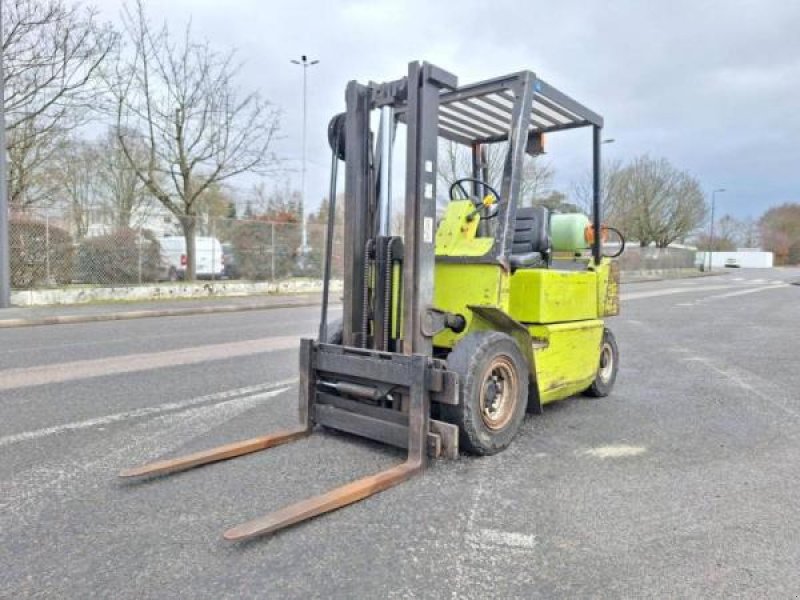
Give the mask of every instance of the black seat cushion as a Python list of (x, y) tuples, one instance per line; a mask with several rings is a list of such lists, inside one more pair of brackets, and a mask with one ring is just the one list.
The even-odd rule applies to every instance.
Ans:
[(512, 246), (512, 253), (509, 259), (512, 267), (540, 266), (544, 261), (545, 267), (549, 261), (551, 246), (549, 231), (549, 210), (543, 206), (536, 206), (532, 207), (517, 207)]

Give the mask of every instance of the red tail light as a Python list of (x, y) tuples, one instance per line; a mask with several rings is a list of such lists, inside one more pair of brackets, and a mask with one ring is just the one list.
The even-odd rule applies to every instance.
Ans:
[(181, 266), (187, 266), (187, 258), (185, 254), (182, 254), (181, 256), (180, 263), (181, 261)]

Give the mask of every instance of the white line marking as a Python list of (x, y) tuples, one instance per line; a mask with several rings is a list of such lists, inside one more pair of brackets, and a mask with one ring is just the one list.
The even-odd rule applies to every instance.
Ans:
[(104, 358), (9, 369), (0, 371), (0, 390), (12, 389), (57, 383), (103, 376), (194, 364), (203, 362), (297, 348), (300, 338), (296, 336), (278, 336), (235, 342), (192, 347), (166, 351), (123, 355)]
[(192, 407), (181, 413), (165, 413), (147, 421), (135, 422), (115, 436), (76, 446), (67, 451), (47, 457), (41, 465), (18, 473), (11, 479), (3, 481), (3, 493), (0, 497), (0, 530), (12, 536), (12, 528), (21, 536), (28, 526), (39, 523), (41, 510), (47, 503), (59, 502), (61, 498), (86, 497), (87, 488), (96, 487), (107, 478), (111, 480), (122, 467), (146, 462), (165, 455), (227, 421), (261, 404), (260, 395), (235, 398), (222, 403)]
[(478, 531), (474, 532), (469, 536), (468, 541), (478, 546), (492, 545), (513, 548), (520, 548), (531, 549), (537, 544), (536, 536), (517, 532), (510, 532), (486, 528), (480, 528)]
[(621, 444), (617, 445), (609, 445), (590, 449), (584, 452), (588, 455), (599, 458), (617, 458), (633, 456), (637, 456), (646, 452), (646, 448), (641, 446), (633, 446)]
[(266, 399), (277, 395), (288, 389), (287, 386), (297, 382), (296, 378), (272, 383), (250, 386), (176, 402), (172, 402), (94, 418), (11, 435), (0, 438), (0, 447), (59, 434), (64, 432), (81, 430), (146, 417), (184, 410), (202, 404), (218, 404), (244, 398), (248, 396), (252, 399)]
[[(769, 394), (766, 393), (762, 390), (772, 385), (771, 383), (743, 370), (738, 370), (731, 367), (724, 368), (716, 366), (708, 358), (697, 356), (690, 356), (682, 360), (689, 362), (698, 362), (726, 378), (730, 382), (751, 394), (772, 405), (790, 416), (800, 419), (800, 413), (778, 401)], [(777, 395), (786, 393), (781, 390)], [(746, 378), (751, 380), (755, 383), (750, 383)]]
[(770, 285), (770, 286), (747, 289), (728, 293), (708, 296), (699, 301), (704, 302), (710, 300), (727, 298), (741, 296), (754, 293), (771, 290), (779, 289), (783, 287), (788, 287), (788, 285)]
[(669, 288), (665, 289), (622, 294), (622, 300), (631, 300), (663, 296), (676, 294), (702, 292), (703, 291), (711, 291), (727, 289), (731, 289), (731, 286), (725, 285), (710, 285), (708, 286), (700, 286), (689, 288)]

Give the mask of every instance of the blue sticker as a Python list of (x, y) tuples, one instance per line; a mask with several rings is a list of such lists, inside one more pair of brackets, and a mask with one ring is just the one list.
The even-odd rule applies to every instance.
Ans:
[(541, 87), (541, 82), (538, 80), (536, 80), (534, 84), (534, 90), (537, 92), (541, 92), (542, 86)]

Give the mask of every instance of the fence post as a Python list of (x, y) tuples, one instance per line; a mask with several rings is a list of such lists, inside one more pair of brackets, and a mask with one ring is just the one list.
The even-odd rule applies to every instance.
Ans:
[(210, 226), (211, 248), (212, 248), (211, 255), (211, 279), (213, 282), (216, 278), (216, 246), (214, 242), (216, 241), (215, 230), (215, 219), (212, 217), (210, 217)]
[(271, 281), (275, 281), (275, 224), (273, 221), (271, 224)]
[(138, 229), (137, 241), (138, 255), (138, 282), (141, 286), (142, 282), (142, 273), (143, 269), (142, 260), (143, 260), (142, 253), (142, 230), (141, 225)]
[(51, 285), (50, 260), (50, 247), (49, 224), (49, 214), (46, 214), (45, 219), (45, 252), (46, 272), (46, 276), (45, 280), (47, 285)]

